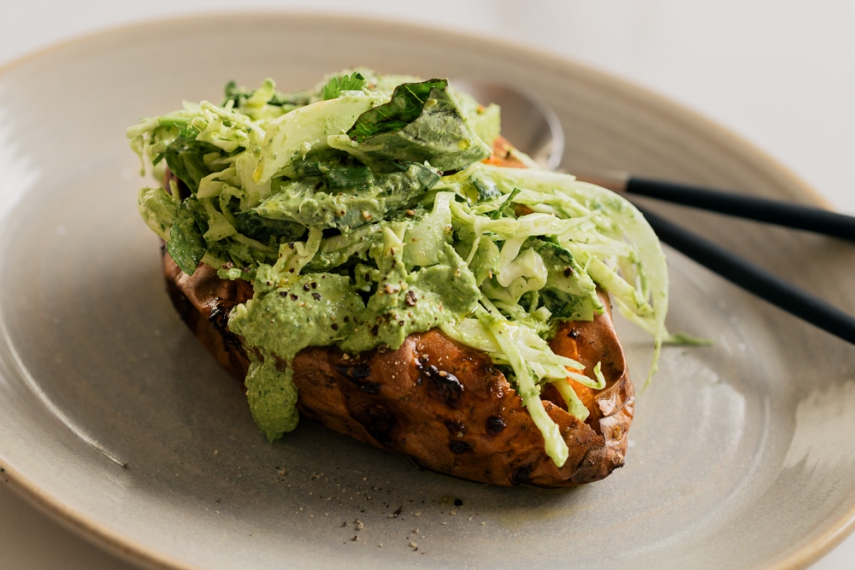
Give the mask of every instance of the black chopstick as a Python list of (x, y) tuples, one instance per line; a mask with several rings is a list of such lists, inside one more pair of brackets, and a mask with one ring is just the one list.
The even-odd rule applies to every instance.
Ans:
[(639, 208), (661, 241), (667, 244), (735, 284), (778, 307), (850, 343), (855, 344), (855, 319), (837, 308), (731, 253), (724, 249), (645, 209)]
[(615, 191), (652, 198), (724, 214), (855, 241), (855, 216), (845, 215), (819, 208), (695, 186), (645, 178), (621, 173), (609, 173), (611, 174), (580, 178), (606, 187)]
[(632, 176), (627, 182), (625, 191), (631, 194), (644, 196), (720, 213), (812, 232), (855, 241), (855, 217), (813, 207), (704, 188), (649, 179)]

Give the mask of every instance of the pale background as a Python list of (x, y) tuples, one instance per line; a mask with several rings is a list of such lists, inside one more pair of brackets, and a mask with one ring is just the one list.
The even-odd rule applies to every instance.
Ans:
[[(366, 15), (444, 27), (526, 44), (586, 63), (654, 90), (715, 120), (764, 150), (815, 188), (835, 209), (855, 215), (855, 195), (849, 170), (855, 163), (855, 1), (821, 0), (810, 2), (791, 0), (662, 0), (433, 0), (429, 2), (388, 1), (284, 0), (150, 0), (131, 2), (112, 0), (1, 0), (0, 13), (0, 66), (57, 42), (117, 25), (203, 11), (284, 9)], [(3, 568), (107, 570), (131, 567), (63, 529), (15, 496), (0, 480), (0, 564)], [(848, 570), (855, 567), (855, 537), (851, 537), (810, 568), (814, 570)]]

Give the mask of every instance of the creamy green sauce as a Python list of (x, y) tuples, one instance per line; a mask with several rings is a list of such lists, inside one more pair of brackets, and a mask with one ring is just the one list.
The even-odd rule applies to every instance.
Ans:
[(352, 333), (356, 316), (362, 312), (364, 306), (359, 296), (351, 290), (348, 278), (332, 274), (308, 274), (300, 276), (285, 287), (259, 286), (253, 299), (235, 308), (230, 316), (229, 329), (243, 337), (248, 345), (257, 350), (250, 352), (251, 365), (246, 381), (248, 398), (253, 416), (267, 438), (273, 441), (297, 426), (297, 390), (293, 382), (290, 364), (297, 352), (309, 346), (328, 346), (339, 342)]
[(245, 381), (248, 402), (254, 419), (259, 428), (271, 442), (281, 438), (285, 433), (295, 430), (300, 417), (297, 409), (298, 391), (293, 381), (293, 370), (288, 367), (279, 367), (269, 355), (263, 360), (253, 359), (248, 371)]
[(402, 172), (376, 174), (366, 188), (341, 190), (336, 192), (315, 189), (320, 178), (315, 176), (294, 180), (276, 179), (273, 188), (274, 194), (255, 209), (256, 213), (265, 218), (295, 222), (308, 227), (335, 228), (347, 231), (377, 220), (383, 220), (388, 212), (405, 206), (415, 197), (434, 185), (440, 178), (435, 169), (423, 165), (411, 164)]
[(270, 441), (275, 440), (296, 427), (298, 419), (296, 407), (297, 395), (291, 364), (297, 353), (305, 347), (335, 345), (345, 352), (358, 353), (383, 345), (396, 350), (410, 333), (424, 331), (458, 319), (472, 310), (480, 295), (474, 276), (450, 245), (445, 245), (441, 263), (409, 273), (403, 261), (403, 244), (392, 234), (389, 238), (391, 245), (382, 251), (381, 269), (388, 271), (367, 303), (353, 290), (348, 277), (329, 273), (299, 275), (283, 284), (277, 282), (276, 274), (264, 267), (256, 281), (254, 298), (233, 310), (229, 322), (229, 330), (243, 337), (247, 345), (253, 348), (249, 353), (251, 364), (246, 381), (248, 399), (254, 419)]

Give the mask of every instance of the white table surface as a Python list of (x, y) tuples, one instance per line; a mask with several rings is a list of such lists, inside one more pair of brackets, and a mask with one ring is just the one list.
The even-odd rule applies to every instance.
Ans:
[[(0, 12), (0, 66), (57, 42), (121, 24), (189, 13), (246, 9), (294, 9), (369, 15), (458, 29), (532, 45), (589, 64), (642, 85), (706, 115), (758, 146), (805, 180), (840, 211), (855, 214), (855, 197), (850, 170), (855, 163), (855, 10), (855, 2), (824, 0), (809, 3), (795, 0), (643, 0), (522, 0), (434, 0), (430, 3), (382, 0), (354, 2), (331, 0), (300, 1), (294, 0), (148, 0), (139, 3), (122, 0), (3, 0)], [(0, 481), (0, 567), (18, 569), (123, 569), (131, 566), (77, 537), (30, 506)], [(812, 570), (847, 570), (855, 567), (855, 534), (812, 566)]]

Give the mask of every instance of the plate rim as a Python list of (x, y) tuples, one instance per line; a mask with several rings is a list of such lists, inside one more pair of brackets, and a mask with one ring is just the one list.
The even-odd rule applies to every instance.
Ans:
[[(190, 22), (232, 20), (239, 18), (245, 21), (291, 18), (332, 22), (342, 25), (359, 24), (402, 28), (411, 33), (440, 35), (460, 41), (473, 41), (498, 48), (515, 50), (525, 59), (539, 59), (559, 68), (570, 69), (616, 86), (620, 89), (659, 108), (666, 107), (686, 124), (710, 134), (712, 140), (736, 150), (748, 162), (762, 166), (765, 171), (773, 172), (816, 205), (833, 210), (828, 200), (779, 160), (732, 130), (686, 105), (630, 80), (562, 55), (531, 45), (485, 34), (457, 29), (444, 29), (434, 25), (415, 23), (390, 17), (375, 17), (346, 11), (340, 14), (302, 9), (218, 9), (211, 12), (152, 17), (105, 27), (64, 39), (19, 56), (0, 66), (0, 78), (20, 67), (70, 48), (103, 38), (120, 37), (126, 32)], [(21, 474), (3, 458), (0, 448), (1, 473), (7, 486), (29, 504), (84, 540), (126, 561), (150, 568), (169, 570), (190, 570), (198, 567), (169, 556), (101, 524), (67, 505), (60, 499), (41, 489), (38, 484)], [(766, 570), (795, 570), (805, 568), (827, 554), (855, 531), (855, 500), (848, 510), (810, 543), (783, 559), (765, 566)]]

